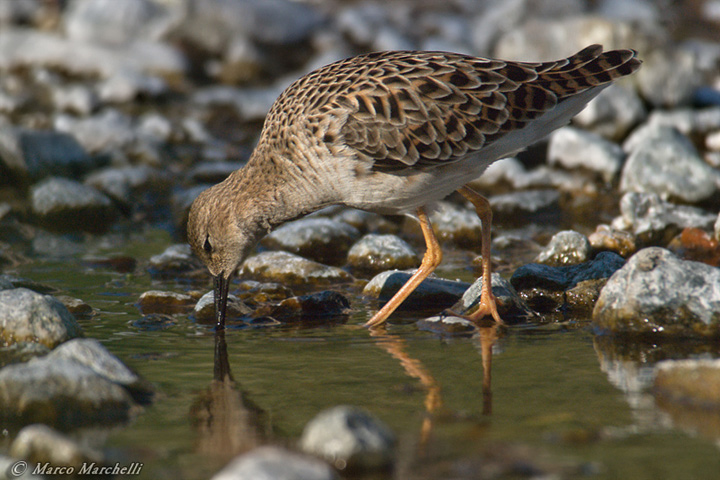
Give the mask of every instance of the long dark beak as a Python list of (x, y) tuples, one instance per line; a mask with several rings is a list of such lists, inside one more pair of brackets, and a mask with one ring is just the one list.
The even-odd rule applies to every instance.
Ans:
[(225, 323), (227, 304), (229, 285), (229, 278), (224, 277), (223, 273), (221, 273), (214, 277), (214, 299), (216, 319), (216, 330), (223, 330), (225, 327)]

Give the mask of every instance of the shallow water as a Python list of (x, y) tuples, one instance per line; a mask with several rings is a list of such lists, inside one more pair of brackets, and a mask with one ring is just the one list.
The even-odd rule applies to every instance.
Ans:
[[(480, 338), (444, 338), (422, 331), (398, 315), (386, 334), (374, 336), (360, 326), (368, 316), (365, 303), (353, 292), (348, 292), (355, 311), (345, 322), (329, 326), (229, 329), (225, 339), (233, 384), (213, 382), (215, 339), (212, 331), (185, 315), (174, 316), (161, 326), (144, 323), (135, 302), (142, 292), (151, 289), (183, 291), (193, 287), (182, 280), (156, 281), (146, 273), (146, 261), (173, 241), (162, 229), (77, 242), (66, 238), (50, 250), (56, 254), (5, 271), (57, 288), (57, 293), (82, 298), (100, 313), (80, 321), (87, 336), (101, 340), (105, 346), (157, 387), (159, 393), (154, 404), (142, 410), (132, 423), (108, 431), (105, 448), (122, 461), (145, 463), (140, 478), (207, 479), (238, 452), (258, 443), (296, 444), (306, 423), (323, 409), (344, 403), (364, 407), (383, 421), (398, 435), (396, 471), (354, 476), (362, 479), (526, 478), (541, 471), (564, 478), (720, 478), (719, 431), (698, 434), (672, 426), (668, 415), (658, 408), (642, 382), (654, 360), (667, 356), (686, 356), (692, 352), (662, 351), (663, 346), (625, 346), (594, 337), (588, 318), (541, 326), (513, 326), (501, 332), (492, 349), (492, 395), (483, 395), (483, 363)], [(117, 255), (120, 251), (139, 260), (133, 273), (121, 273), (93, 264), (92, 258)], [(715, 347), (699, 344), (698, 349), (716, 355)]]

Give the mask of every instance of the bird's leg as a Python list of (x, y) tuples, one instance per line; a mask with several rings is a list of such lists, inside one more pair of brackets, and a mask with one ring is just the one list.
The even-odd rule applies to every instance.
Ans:
[(482, 272), (483, 282), (480, 301), (477, 310), (466, 318), (476, 323), (477, 321), (486, 316), (491, 315), (498, 324), (504, 324), (498, 313), (496, 299), (492, 291), (492, 286), (491, 275), (492, 271), (491, 260), (491, 235), (492, 211), (488, 200), (483, 196), (467, 186), (464, 186), (457, 190), (461, 194), (474, 205), (477, 214), (481, 221), (481, 240)]
[(427, 215), (424, 209), (421, 207), (417, 209), (417, 214), (426, 244), (427, 249), (420, 266), (417, 270), (410, 278), (395, 294), (364, 326), (372, 328), (383, 324), (387, 319), (396, 309), (441, 262), (442, 258), (442, 252)]

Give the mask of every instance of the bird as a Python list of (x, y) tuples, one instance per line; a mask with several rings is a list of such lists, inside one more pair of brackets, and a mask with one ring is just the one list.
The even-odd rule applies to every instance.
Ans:
[(230, 279), (259, 240), (279, 225), (335, 204), (382, 214), (416, 216), (427, 247), (419, 268), (388, 302), (365, 323), (365, 327), (378, 328), (442, 260), (442, 252), (427, 214), (429, 206), (457, 191), (473, 205), (481, 221), (481, 246), (483, 286), (477, 310), (466, 318), (475, 321), (487, 316), (502, 324), (492, 290), (490, 252), (492, 212), (488, 200), (467, 185), (495, 161), (515, 154), (569, 122), (587, 103), (618, 78), (631, 74), (641, 66), (636, 51), (630, 49), (604, 50), (601, 45), (591, 45), (566, 58), (547, 62), (508, 61), (440, 51), (386, 51), (369, 53), (337, 61), (299, 78), (280, 94), (268, 112), (256, 146), (245, 165), (197, 196), (188, 213), (187, 238), (194, 253), (206, 266), (213, 279), (216, 329), (224, 329)]

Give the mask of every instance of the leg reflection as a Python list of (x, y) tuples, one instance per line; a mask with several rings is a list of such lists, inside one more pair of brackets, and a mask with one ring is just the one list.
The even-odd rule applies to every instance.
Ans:
[(498, 324), (493, 324), (489, 326), (484, 326), (476, 325), (478, 330), (477, 336), (475, 337), (479, 344), (481, 353), (483, 373), (482, 388), (482, 413), (489, 416), (492, 412), (492, 390), (491, 386), (492, 374), (492, 349), (498, 337)]

